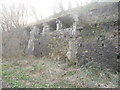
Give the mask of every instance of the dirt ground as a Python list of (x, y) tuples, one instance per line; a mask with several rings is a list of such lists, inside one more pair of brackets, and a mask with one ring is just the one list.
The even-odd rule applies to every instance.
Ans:
[(9, 84), (3, 80), (1, 81), (2, 83), (2, 88), (11, 88)]

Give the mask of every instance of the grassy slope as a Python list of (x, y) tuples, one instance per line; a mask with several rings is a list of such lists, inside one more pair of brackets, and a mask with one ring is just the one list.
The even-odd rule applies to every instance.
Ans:
[(70, 65), (70, 66), (65, 63), (59, 61), (44, 59), (39, 59), (33, 58), (29, 59), (25, 58), (14, 59), (10, 58), (12, 59), (5, 59), (3, 60), (2, 69), (3, 80), (9, 83), (11, 87), (18, 88), (28, 87), (35, 88), (60, 88), (58, 87), (67, 88), (76, 88), (93, 87), (97, 87), (95, 88), (102, 87), (117, 87), (117, 75), (103, 72), (95, 63), (93, 63), (87, 68), (81, 68), (74, 65)]

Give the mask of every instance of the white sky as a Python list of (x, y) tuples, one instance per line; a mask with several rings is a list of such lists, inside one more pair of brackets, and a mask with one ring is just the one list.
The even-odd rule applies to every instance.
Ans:
[[(14, 3), (17, 5), (19, 2), (22, 2), (26, 4), (31, 5), (31, 7), (33, 7), (36, 11), (36, 13), (39, 19), (42, 15), (42, 19), (43, 18), (47, 17), (53, 14), (53, 8), (54, 4), (55, 4), (57, 8), (57, 3), (61, 0), (0, 0), (0, 5), (3, 3), (4, 4), (8, 7)], [(89, 2), (92, 0), (71, 0), (72, 6), (73, 7), (77, 6), (76, 5), (76, 1), (79, 1), (79, 3), (83, 4), (83, 5), (87, 3), (85, 2)], [(65, 9), (67, 9), (68, 5), (68, 1), (70, 0), (62, 0), (63, 4)], [(32, 19), (31, 18), (30, 22), (34, 21)]]

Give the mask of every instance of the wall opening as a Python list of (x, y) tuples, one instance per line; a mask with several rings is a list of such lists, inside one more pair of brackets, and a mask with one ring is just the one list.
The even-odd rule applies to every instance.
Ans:
[(50, 29), (49, 31), (55, 31), (56, 29), (56, 20), (51, 20), (53, 21), (48, 22)]
[(104, 44), (102, 42), (102, 47), (104, 47)]
[(66, 16), (61, 17), (58, 19), (62, 22), (63, 26), (63, 29), (68, 28), (70, 28), (73, 24), (74, 20), (71, 16), (70, 18), (70, 15), (68, 15)]
[(39, 25), (35, 25), (39, 28), (39, 34), (38, 32), (39, 36), (43, 31), (43, 25), (41, 24), (37, 24)]
[(41, 54), (42, 56), (42, 51)]

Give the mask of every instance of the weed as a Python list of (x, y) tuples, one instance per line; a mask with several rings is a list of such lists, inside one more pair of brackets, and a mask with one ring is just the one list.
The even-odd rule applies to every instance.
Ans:
[[(27, 83), (25, 87), (25, 83), (29, 82), (28, 88), (30, 84), (31, 86), (29, 87), (37, 88), (35, 87), (42, 88), (69, 88), (67, 87), (74, 88), (81, 88), (81, 86), (79, 86), (78, 87), (78, 82), (82, 87), (86, 87), (86, 86), (81, 84), (82, 83), (87, 82), (88, 79), (94, 81), (96, 83), (102, 83), (109, 82), (109, 80), (112, 84), (117, 85), (118, 79), (117, 81), (116, 75), (113, 76), (105, 74), (99, 66), (99, 65), (93, 62), (89, 63), (87, 63), (85, 67), (81, 69), (76, 68), (78, 66), (75, 65), (68, 65), (66, 71), (66, 73), (63, 72), (65, 71), (56, 65), (57, 63), (60, 63), (60, 61), (58, 61), (52, 62), (54, 61), (41, 60), (38, 64), (33, 58), (33, 64), (28, 67), (29, 66), (27, 62), (26, 64), (26, 68), (24, 64), (24, 67), (19, 65), (17, 66), (12, 65), (13, 63), (13, 61), (10, 62), (9, 60), (7, 61), (6, 59), (6, 63), (2, 65), (2, 72), (3, 80), (7, 81), (11, 86), (12, 87), (16, 88), (20, 88), (27, 87)], [(48, 69), (51, 72), (50, 74), (48, 71)], [(77, 72), (78, 69), (81, 72)], [(30, 73), (31, 71), (35, 73)], [(102, 75), (101, 77), (101, 73), (103, 73)], [(48, 83), (50, 84), (45, 84)], [(61, 65), (62, 67), (62, 64)], [(73, 69), (74, 68), (74, 71)], [(62, 77), (59, 77), (60, 76)]]
[(55, 88), (64, 88), (71, 87), (75, 87), (68, 83), (70, 82), (67, 81), (60, 81), (62, 82), (57, 82), (51, 85), (50, 87)]
[(13, 88), (24, 88), (25, 87), (23, 82), (15, 80), (11, 80), (10, 83), (11, 84)]
[(22, 80), (27, 80), (27, 75), (26, 77), (25, 72), (21, 72), (17, 74), (16, 77), (17, 79)]
[(77, 73), (75, 72), (77, 71), (70, 71), (61, 76), (64, 77), (71, 76)]
[(47, 88), (49, 86), (45, 85), (47, 84), (41, 83), (37, 86), (40, 88)]

